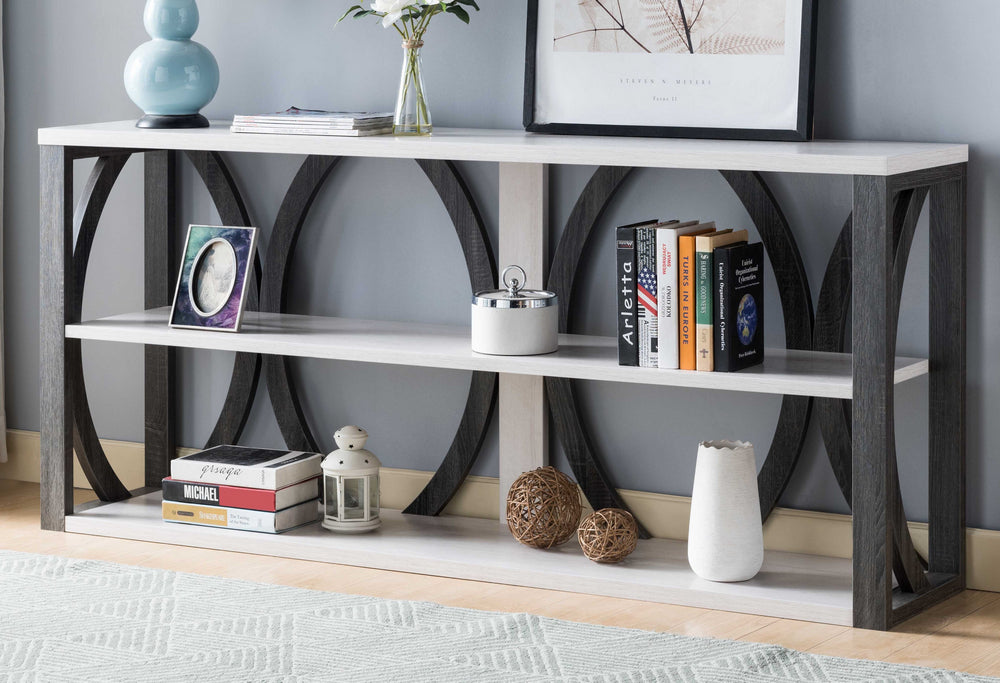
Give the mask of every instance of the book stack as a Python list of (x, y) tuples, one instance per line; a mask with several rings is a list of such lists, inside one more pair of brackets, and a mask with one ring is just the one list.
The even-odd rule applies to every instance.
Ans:
[(749, 244), (747, 230), (718, 229), (714, 222), (650, 220), (617, 228), (616, 237), (619, 365), (705, 371), (736, 371), (762, 363), (764, 356), (764, 320), (763, 297), (764, 252), (762, 243)]
[(393, 128), (393, 115), (389, 113), (351, 112), (337, 112), (301, 109), (292, 107), (285, 111), (260, 115), (238, 115), (234, 117), (231, 132), (239, 133), (339, 136), (349, 136), (356, 137), (389, 134)]
[(220, 446), (171, 461), (171, 476), (163, 480), (162, 516), (164, 521), (272, 533), (278, 533), (317, 521), (319, 513), (318, 499), (320, 492), (322, 455), (314, 453), (248, 448), (236, 446)]

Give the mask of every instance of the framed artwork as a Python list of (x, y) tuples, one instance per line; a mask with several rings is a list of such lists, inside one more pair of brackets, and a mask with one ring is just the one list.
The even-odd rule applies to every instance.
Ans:
[(232, 332), (239, 332), (245, 307), (247, 282), (252, 275), (252, 267), (257, 241), (257, 228), (252, 228), (191, 225), (189, 228), (169, 322), (170, 327), (203, 329)]
[(524, 120), (527, 131), (554, 133), (808, 141), (812, 130), (816, 0), (528, 0), (528, 19)]

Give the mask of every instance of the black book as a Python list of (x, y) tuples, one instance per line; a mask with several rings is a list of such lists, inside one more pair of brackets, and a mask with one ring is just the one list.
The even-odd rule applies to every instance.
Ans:
[(720, 247), (714, 250), (714, 269), (715, 327), (714, 344), (715, 370), (725, 372), (737, 371), (764, 362), (764, 305), (763, 294), (764, 252), (762, 242), (751, 244), (741, 243)]
[(656, 224), (655, 219), (626, 226), (618, 227), (616, 233), (618, 324), (618, 348), (619, 366), (639, 366), (639, 351), (637, 323), (636, 272), (636, 228)]

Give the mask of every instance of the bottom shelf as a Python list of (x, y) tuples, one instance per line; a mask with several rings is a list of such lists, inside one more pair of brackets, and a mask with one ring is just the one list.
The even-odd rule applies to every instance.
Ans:
[(279, 536), (162, 522), (159, 492), (83, 511), (66, 518), (67, 532), (273, 556), (648, 601), (844, 625), (852, 624), (852, 569), (850, 560), (768, 551), (762, 571), (751, 581), (735, 584), (712, 583), (696, 577), (688, 567), (685, 542), (660, 539), (641, 541), (636, 552), (621, 565), (600, 565), (585, 558), (574, 540), (556, 549), (541, 551), (522, 546), (496, 521), (457, 517), (418, 517), (383, 509), (383, 528), (371, 534), (355, 536), (333, 534), (315, 524)]

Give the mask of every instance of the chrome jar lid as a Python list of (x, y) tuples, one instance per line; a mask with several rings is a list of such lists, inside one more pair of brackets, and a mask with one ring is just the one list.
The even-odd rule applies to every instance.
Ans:
[[(515, 264), (504, 269), (501, 278), (504, 289), (477, 292), (472, 298), (472, 304), (477, 307), (507, 309), (544, 308), (557, 305), (559, 299), (555, 293), (542, 290), (530, 290), (522, 289), (522, 284), (526, 278), (525, 270)], [(510, 275), (515, 271), (520, 271), (521, 279)]]

